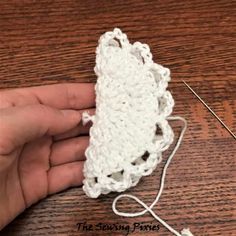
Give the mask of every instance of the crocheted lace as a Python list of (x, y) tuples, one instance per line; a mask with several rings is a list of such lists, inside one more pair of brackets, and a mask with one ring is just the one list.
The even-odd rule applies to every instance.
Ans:
[(150, 175), (161, 160), (163, 151), (167, 149), (173, 141), (174, 135), (172, 130), (168, 123), (167, 118), (171, 113), (174, 105), (174, 101), (170, 92), (166, 90), (170, 79), (170, 73), (169, 69), (153, 62), (151, 53), (148, 45), (137, 42), (133, 44), (129, 43), (126, 35), (116, 28), (111, 32), (107, 32), (100, 37), (99, 44), (96, 50), (96, 61), (95, 72), (98, 78), (95, 86), (96, 96), (96, 111), (95, 115), (91, 116), (87, 113), (82, 114), (84, 124), (90, 120), (94, 123), (90, 129), (90, 142), (85, 154), (87, 159), (84, 166), (84, 173), (83, 190), (89, 197), (96, 198), (101, 194), (106, 194), (112, 191), (121, 192), (137, 184), (142, 176)]

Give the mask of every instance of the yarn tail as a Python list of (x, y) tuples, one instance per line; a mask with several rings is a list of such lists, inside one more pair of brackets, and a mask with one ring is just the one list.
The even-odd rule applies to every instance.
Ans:
[[(175, 147), (174, 149), (168, 158), (163, 170), (161, 179), (161, 183), (160, 188), (155, 200), (153, 202), (150, 206), (148, 206), (141, 200), (135, 196), (128, 194), (122, 194), (116, 197), (113, 202), (112, 207), (114, 213), (120, 216), (129, 217), (134, 217), (143, 215), (147, 212), (148, 212), (158, 221), (172, 233), (177, 236), (193, 236), (189, 229), (182, 229), (181, 234), (174, 229), (170, 226), (155, 213), (152, 209), (154, 205), (158, 202), (161, 195), (163, 191), (167, 169), (172, 159), (179, 147), (182, 141), (184, 133), (185, 133), (187, 127), (187, 123), (186, 120), (181, 117), (175, 116), (177, 117), (168, 117), (168, 120), (177, 120), (182, 121), (184, 125), (181, 132)], [(118, 200), (125, 197), (133, 199), (134, 200), (142, 206), (143, 206), (145, 210), (138, 212), (133, 213), (123, 212), (117, 210), (116, 205)]]

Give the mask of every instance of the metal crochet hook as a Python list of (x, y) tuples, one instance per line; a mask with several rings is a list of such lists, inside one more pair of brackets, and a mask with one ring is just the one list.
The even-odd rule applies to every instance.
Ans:
[(212, 114), (222, 125), (232, 136), (236, 141), (236, 136), (228, 127), (218, 116), (212, 109), (208, 106), (196, 92), (184, 81), (183, 82), (187, 87), (201, 102)]

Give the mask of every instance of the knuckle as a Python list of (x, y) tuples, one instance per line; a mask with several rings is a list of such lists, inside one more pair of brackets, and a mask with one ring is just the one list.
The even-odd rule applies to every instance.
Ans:
[(12, 107), (14, 107), (18, 105), (24, 105), (26, 100), (27, 100), (27, 97), (18, 91), (18, 89), (14, 89), (12, 90), (1, 91), (0, 94), (0, 109)]
[(0, 95), (0, 107), (1, 109), (9, 107), (15, 106), (14, 102), (10, 101), (8, 97), (6, 92), (1, 92)]

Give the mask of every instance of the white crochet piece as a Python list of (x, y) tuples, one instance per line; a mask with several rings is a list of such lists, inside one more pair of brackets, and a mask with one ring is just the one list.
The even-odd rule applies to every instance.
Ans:
[[(101, 194), (106, 194), (112, 191), (120, 192), (136, 185), (142, 176), (151, 174), (161, 160), (162, 154), (170, 145), (173, 141), (174, 135), (172, 130), (167, 120), (177, 120), (183, 122), (184, 125), (174, 148), (167, 160), (162, 172), (159, 192), (152, 204), (148, 206), (141, 200), (137, 197), (129, 194), (122, 194), (116, 197), (113, 202), (112, 207), (114, 213), (120, 216), (127, 217), (133, 217), (140, 216), (148, 212), (172, 233), (177, 236), (193, 236), (189, 229), (183, 229), (180, 233), (171, 227), (152, 210), (153, 206), (158, 202), (163, 191), (167, 169), (180, 145), (187, 126), (186, 120), (181, 117), (170, 117), (174, 104), (171, 94), (166, 90), (170, 76), (170, 70), (153, 62), (152, 57), (148, 45), (137, 42), (133, 44), (129, 43), (127, 36), (117, 29), (112, 32), (108, 32), (101, 36), (97, 50), (96, 65), (95, 69), (98, 79), (95, 87), (96, 93), (96, 113), (92, 116), (85, 112), (83, 114), (83, 122), (86, 123), (90, 120), (94, 123), (90, 129), (90, 142), (88, 147), (85, 152), (87, 159), (84, 166), (84, 176), (85, 176), (83, 189), (89, 197), (96, 198)], [(129, 198), (134, 200), (142, 206), (145, 210), (133, 213), (119, 211), (116, 207), (117, 203), (122, 198)]]
[(91, 116), (87, 113), (83, 113), (83, 122), (86, 123), (90, 120), (94, 123), (90, 129), (90, 142), (85, 154), (87, 159), (84, 166), (84, 174), (83, 189), (89, 197), (96, 198), (101, 194), (106, 194), (112, 191), (121, 192), (137, 184), (142, 176), (150, 175), (161, 160), (163, 151), (167, 149), (173, 141), (174, 135), (172, 130), (168, 123), (167, 118), (171, 113), (174, 105), (174, 101), (170, 92), (166, 90), (170, 77), (170, 73), (169, 69), (153, 62), (151, 53), (148, 45), (137, 42), (130, 44), (126, 35), (116, 28), (113, 32), (108, 32), (101, 36), (99, 42), (96, 52), (96, 62), (95, 71), (98, 77), (95, 88), (96, 94), (96, 111), (95, 115)]

